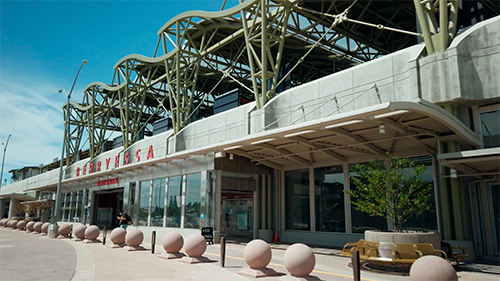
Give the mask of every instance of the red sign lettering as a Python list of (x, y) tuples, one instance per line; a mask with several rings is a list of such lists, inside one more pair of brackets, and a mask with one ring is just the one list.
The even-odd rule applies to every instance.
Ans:
[(76, 176), (78, 177), (80, 174), (80, 167), (77, 167), (76, 170)]
[(124, 165), (128, 165), (129, 163), (129, 158), (128, 158), (130, 154), (128, 151), (125, 155), (125, 161)]
[(108, 185), (118, 183), (118, 178), (113, 178), (115, 179), (112, 179), (100, 181), (96, 184), (99, 186)]
[(109, 168), (109, 165), (111, 158), (108, 158), (104, 161), (106, 161), (106, 170), (110, 169)]
[(94, 165), (94, 163), (90, 163), (89, 165), (89, 169), (88, 173), (91, 174), (93, 173)]
[(118, 154), (115, 158), (115, 168), (119, 166), (119, 156)]
[(141, 150), (142, 149), (137, 149), (135, 154), (137, 162), (141, 161), (140, 160), (140, 158), (139, 154)]
[(97, 164), (97, 172), (100, 172), (101, 170), (101, 166), (102, 162), (100, 161), (98, 161)]
[(151, 145), (150, 144), (148, 152), (147, 159), (154, 158), (153, 153), (153, 146)]

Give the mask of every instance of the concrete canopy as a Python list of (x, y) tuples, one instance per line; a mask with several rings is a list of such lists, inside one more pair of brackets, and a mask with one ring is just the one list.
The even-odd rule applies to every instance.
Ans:
[(5, 194), (1, 196), (0, 197), (1, 200), (7, 199), (11, 200), (12, 199), (24, 201), (33, 200), (37, 199), (33, 197), (28, 195), (16, 193), (11, 193), (9, 194)]
[(323, 163), (335, 164), (360, 159), (385, 157), (387, 152), (403, 155), (438, 155), (438, 140), (455, 140), (464, 147), (481, 147), (481, 141), (479, 135), (471, 130), (455, 117), (440, 107), (423, 100), (415, 101), (401, 101), (389, 102), (312, 121), (257, 133), (246, 137), (216, 144), (190, 151), (182, 151), (168, 156), (167, 160), (172, 159), (181, 159), (194, 155), (205, 154), (211, 152), (224, 152), (239, 155), (250, 159), (255, 162), (271, 167), (281, 169), (292, 166), (312, 166)]
[(494, 148), (483, 149), (441, 154), (437, 155), (438, 161), (445, 166), (456, 169), (462, 173), (457, 176), (472, 176), (476, 177), (487, 176), (500, 176), (500, 148), (496, 147)]

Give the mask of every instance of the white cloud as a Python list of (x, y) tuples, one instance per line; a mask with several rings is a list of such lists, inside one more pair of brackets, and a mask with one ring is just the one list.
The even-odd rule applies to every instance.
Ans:
[(0, 90), (0, 142), (5, 142), (10, 134), (12, 135), (7, 148), (5, 159), (4, 176), (10, 182), (11, 175), (7, 171), (28, 166), (37, 166), (43, 163), (50, 163), (56, 157), (60, 157), (62, 146), (63, 133), (64, 129), (62, 107), (66, 99), (65, 94), (57, 94), (58, 88), (49, 82), (37, 80), (37, 77), (32, 77), (12, 74), (3, 71)]

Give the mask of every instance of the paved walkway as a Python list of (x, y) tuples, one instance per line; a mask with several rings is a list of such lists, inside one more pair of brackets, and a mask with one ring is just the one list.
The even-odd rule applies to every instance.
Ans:
[[(156, 245), (154, 254), (151, 253), (151, 245), (147, 243), (142, 244), (147, 250), (127, 252), (121, 249), (112, 249), (105, 246), (101, 243), (92, 243), (86, 244), (66, 239), (52, 239), (45, 236), (29, 234), (24, 232), (5, 229), (0, 229), (0, 280), (27, 280), (81, 281), (85, 280), (106, 281), (118, 281), (141, 280), (145, 281), (168, 280), (201, 280), (205, 281), (216, 280), (247, 281), (253, 279), (239, 275), (238, 271), (247, 266), (243, 258), (244, 244), (227, 244), (226, 255), (226, 268), (220, 268), (220, 245), (208, 245), (205, 256), (213, 262), (201, 264), (188, 264), (182, 263), (177, 260), (168, 260), (157, 258), (164, 251), (161, 245)], [(350, 259), (338, 255), (338, 250), (319, 248), (314, 248), (316, 260), (316, 268), (307, 280), (311, 281), (316, 280), (352, 280), (352, 269), (348, 266)], [(287, 273), (283, 261), (284, 250), (288, 245), (272, 245), (273, 258), (269, 267), (284, 275)], [(368, 281), (389, 280), (387, 281), (410, 280), (408, 276), (393, 275), (362, 270), (361, 274), (362, 280)], [(458, 272), (461, 281), (478, 280), (500, 280), (500, 275), (471, 272)], [(272, 280), (277, 281), (281, 277), (267, 277), (257, 279), (264, 281)], [(161, 241), (163, 237), (157, 237), (156, 241)]]

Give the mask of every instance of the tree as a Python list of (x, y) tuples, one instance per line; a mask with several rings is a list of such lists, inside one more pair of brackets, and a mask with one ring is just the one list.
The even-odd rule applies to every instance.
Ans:
[(400, 158), (394, 155), (388, 154), (388, 167), (384, 166), (384, 161), (378, 160), (372, 160), (366, 164), (357, 164), (353, 171), (359, 175), (350, 177), (354, 184), (355, 188), (347, 192), (351, 197), (351, 202), (358, 211), (364, 212), (371, 216), (376, 216), (383, 217), (392, 222), (396, 231), (402, 231), (404, 223), (412, 216), (416, 217), (420, 215), (431, 207), (430, 199), (431, 199), (432, 184), (428, 182), (422, 181), (421, 177), (425, 170), (425, 165), (417, 165), (416, 162), (406, 158)]

